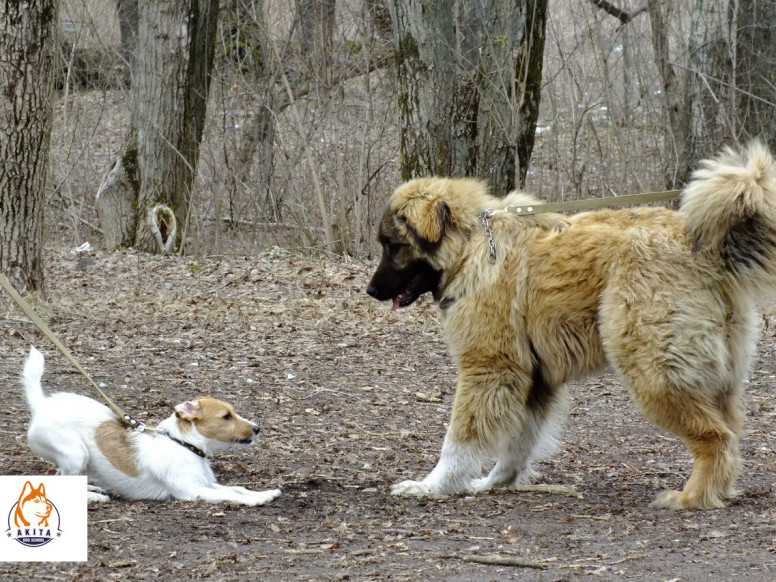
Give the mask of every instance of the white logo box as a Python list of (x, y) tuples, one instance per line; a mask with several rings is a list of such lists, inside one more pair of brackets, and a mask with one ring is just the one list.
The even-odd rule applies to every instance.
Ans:
[(0, 562), (75, 562), (87, 560), (87, 478), (83, 476), (0, 476)]

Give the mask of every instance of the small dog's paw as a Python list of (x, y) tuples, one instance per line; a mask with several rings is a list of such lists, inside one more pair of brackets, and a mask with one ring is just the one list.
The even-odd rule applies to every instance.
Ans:
[(391, 488), (391, 494), (396, 496), (411, 497), (424, 497), (433, 495), (432, 491), (424, 482), (407, 480), (394, 484)]
[(253, 495), (253, 505), (263, 505), (275, 499), (282, 494), (280, 489), (275, 489), (261, 492), (255, 492)]
[(98, 493), (94, 491), (88, 491), (87, 496), (87, 503), (100, 502), (107, 502), (111, 499), (106, 495), (102, 493)]

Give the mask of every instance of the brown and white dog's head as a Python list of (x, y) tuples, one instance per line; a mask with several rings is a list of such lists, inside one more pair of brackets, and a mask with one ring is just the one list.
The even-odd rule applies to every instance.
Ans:
[(259, 425), (240, 416), (230, 404), (210, 397), (199, 397), (193, 400), (181, 403), (174, 407), (177, 429), (185, 441), (197, 446), (208, 453), (217, 450), (225, 448), (232, 444), (250, 444), (259, 431)]
[(478, 215), (489, 199), (485, 185), (480, 181), (471, 179), (421, 178), (403, 184), (393, 194), (380, 223), (378, 239), (383, 248), (381, 260), (366, 290), (369, 295), (380, 301), (392, 299), (394, 309), (410, 305), (424, 293), (431, 292), (439, 301), (445, 272), (450, 269)]

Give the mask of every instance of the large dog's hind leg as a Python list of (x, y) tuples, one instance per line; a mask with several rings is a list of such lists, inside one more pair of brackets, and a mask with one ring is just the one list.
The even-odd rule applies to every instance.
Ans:
[(738, 399), (737, 389), (731, 390), (729, 394), (721, 394), (716, 398), (704, 401), (691, 394), (682, 393), (675, 389), (651, 390), (655, 397), (646, 403), (641, 399), (642, 409), (652, 422), (675, 433), (685, 442), (693, 456), (693, 466), (691, 474), (682, 491), (663, 491), (654, 502), (654, 506), (675, 509), (699, 509), (724, 507), (726, 500), (736, 495), (735, 484), (739, 467), (738, 436), (740, 429), (740, 414), (737, 408)]

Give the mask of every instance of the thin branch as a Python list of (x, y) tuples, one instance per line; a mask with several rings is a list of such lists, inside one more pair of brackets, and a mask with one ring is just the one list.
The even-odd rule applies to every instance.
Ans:
[(490, 565), (508, 566), (541, 569), (547, 569), (547, 564), (540, 562), (525, 559), (518, 556), (495, 554), (489, 554), (480, 556), (474, 555), (466, 555), (462, 556), (454, 555), (449, 555), (439, 556), (442, 558), (460, 559), (466, 562)]
[[(330, 252), (334, 252), (334, 237), (320, 179), (314, 163), (309, 145), (303, 145), (304, 154), (310, 171), (313, 183), (313, 187), (318, 203), (321, 216), (326, 250)], [(276, 46), (271, 36), (272, 35), (268, 35), (268, 40), (278, 64), (282, 82), (286, 91), (289, 101), (289, 105), (293, 106), (295, 99), (290, 85), (287, 76), (282, 68), (282, 61)], [(303, 125), (295, 108), (291, 107), (291, 116), (298, 132), (300, 136), (304, 136)]]
[[(776, 104), (763, 98), (725, 82), (725, 81), (703, 73), (695, 69), (687, 67), (674, 63), (669, 63), (670, 65), (690, 72), (697, 75), (701, 76), (704, 80), (709, 79), (721, 85), (734, 90), (735, 91), (768, 105), (768, 106), (776, 108)], [(716, 102), (717, 100), (712, 93), (712, 98), (713, 96)]]
[(623, 25), (627, 24), (640, 14), (647, 11), (647, 7), (646, 6), (632, 13), (621, 10), (606, 0), (589, 0), (593, 5), (603, 10), (608, 14), (618, 19), (621, 23)]

